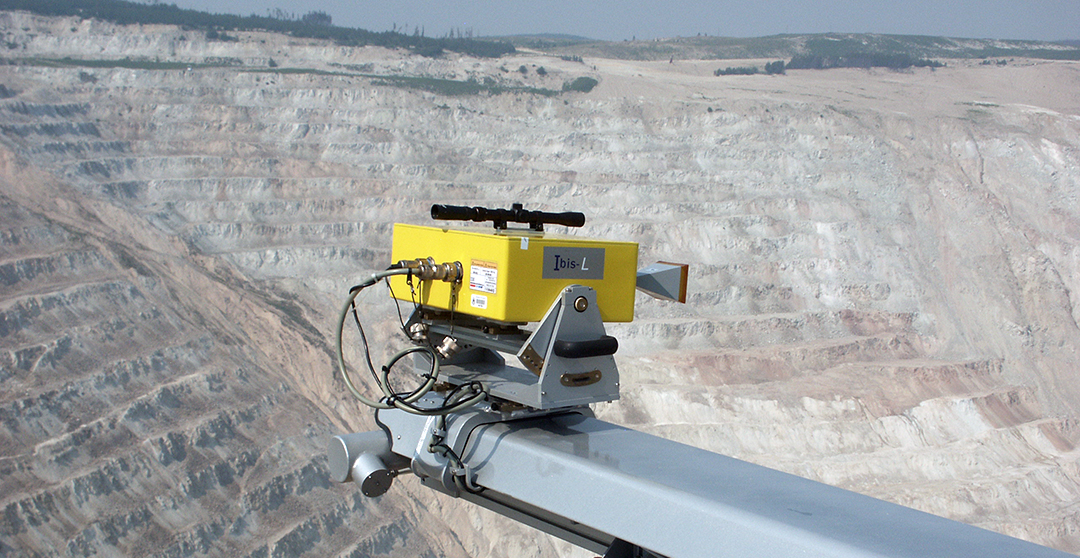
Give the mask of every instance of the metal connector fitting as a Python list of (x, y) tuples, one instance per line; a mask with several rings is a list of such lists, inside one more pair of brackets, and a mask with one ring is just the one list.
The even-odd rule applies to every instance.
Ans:
[(415, 270), (413, 274), (421, 280), (439, 280), (447, 282), (459, 282), (463, 276), (463, 265), (457, 261), (437, 264), (433, 258), (429, 257), (425, 259), (405, 260), (398, 262), (398, 266)]
[(428, 325), (420, 322), (410, 324), (409, 330), (408, 328), (409, 337), (413, 342), (422, 343), (428, 339)]
[(456, 340), (448, 336), (443, 338), (441, 344), (436, 348), (436, 352), (445, 359), (448, 359), (461, 350)]

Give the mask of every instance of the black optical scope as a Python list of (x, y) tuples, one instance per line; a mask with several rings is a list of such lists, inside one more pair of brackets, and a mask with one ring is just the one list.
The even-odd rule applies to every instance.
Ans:
[(474, 207), (443, 205), (436, 204), (431, 207), (431, 215), (433, 219), (482, 222), (489, 221), (493, 222), (495, 229), (502, 230), (507, 228), (507, 223), (526, 223), (533, 231), (543, 231), (543, 224), (552, 224), (570, 227), (582, 227), (586, 221), (583, 213), (577, 212), (549, 213), (545, 212), (524, 210), (522, 204), (516, 203), (509, 209), (492, 209), (480, 207)]

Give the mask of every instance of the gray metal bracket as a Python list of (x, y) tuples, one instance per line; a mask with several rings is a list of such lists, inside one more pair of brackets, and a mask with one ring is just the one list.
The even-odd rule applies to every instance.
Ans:
[(538, 375), (539, 399), (537, 404), (531, 406), (541, 409), (572, 405), (581, 405), (618, 399), (619, 380), (617, 367), (612, 355), (618, 343), (607, 335), (596, 302), (596, 291), (588, 287), (575, 285), (566, 288), (548, 311), (544, 318), (516, 356), (523, 361), (530, 350), (542, 356)]
[[(409, 468), (426, 486), (455, 497), (463, 496), (461, 486), (472, 484), (473, 476), (467, 461), (455, 465), (451, 456), (431, 449), (433, 444), (445, 445), (458, 458), (466, 453), (470, 434), (482, 425), (546, 417), (556, 413), (572, 413), (593, 417), (592, 411), (586, 407), (554, 410), (539, 410), (522, 408), (511, 411), (495, 411), (496, 404), (486, 403), (465, 411), (448, 415), (444, 418), (435, 416), (426, 417), (395, 410), (379, 412), (380, 422), (394, 435), (389, 438), (389, 450), (401, 458), (408, 459)], [(418, 401), (419, 406), (435, 407), (441, 404), (439, 397), (433, 393)]]
[[(453, 324), (446, 320), (424, 320), (414, 312), (407, 325), (424, 322), (432, 345), (440, 345), (445, 337), (452, 337), (462, 349), (458, 354), (440, 360), (441, 366), (440, 378), (454, 385), (475, 381), (481, 382), (492, 396), (539, 410), (549, 410), (615, 400), (619, 397), (619, 374), (613, 355), (619, 345), (614, 338), (607, 335), (596, 301), (596, 292), (591, 288), (574, 284), (563, 290), (532, 333), (486, 333), (467, 323)], [(427, 373), (429, 364), (425, 361), (416, 364), (419, 373)]]

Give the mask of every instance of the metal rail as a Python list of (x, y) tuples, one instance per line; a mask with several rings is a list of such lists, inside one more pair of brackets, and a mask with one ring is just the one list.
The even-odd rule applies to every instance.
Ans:
[[(475, 412), (467, 416), (448, 417), (445, 443), (459, 455), (464, 468), (438, 461), (425, 449), (435, 421), (393, 410), (379, 413), (389, 439), (382, 442), (386, 459), (411, 459), (412, 469), (428, 486), (461, 497), (594, 551), (616, 557), (619, 548), (635, 547), (672, 558), (938, 558), (1063, 558), (1071, 555), (1031, 543), (600, 421), (582, 411), (516, 420), (500, 420), (491, 413)], [(466, 474), (480, 490), (470, 491), (447, 479)]]

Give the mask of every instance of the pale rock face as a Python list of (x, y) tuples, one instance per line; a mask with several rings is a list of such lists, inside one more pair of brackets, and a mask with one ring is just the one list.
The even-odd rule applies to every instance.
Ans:
[[(226, 44), (173, 28), (119, 28), (98, 22), (3, 13), (0, 18), (10, 57), (153, 57), (197, 63), (216, 56), (260, 67), (272, 56), (280, 66), (450, 77), (493, 76), (551, 88), (584, 74), (602, 81), (591, 94), (448, 97), (374, 84), (369, 78), (211, 69), (164, 71), (0, 65), (0, 81), (12, 95), (0, 103), (0, 453), (0, 553), (182, 555), (585, 556), (582, 552), (485, 511), (436, 495), (407, 477), (377, 501), (329, 481), (322, 451), (330, 434), (374, 427), (369, 413), (344, 394), (329, 357), (334, 318), (349, 285), (388, 262), (392, 222), (424, 223), (431, 203), (584, 211), (588, 224), (575, 234), (640, 242), (642, 264), (659, 259), (691, 263), (690, 301), (680, 306), (638, 296), (636, 322), (608, 327), (619, 338), (623, 399), (595, 408), (605, 420), (1073, 552), (1080, 552), (1076, 414), (1080, 409), (1080, 301), (1080, 64), (1020, 61), (1005, 68), (956, 63), (933, 72), (791, 72), (788, 76), (712, 77), (713, 62), (647, 63), (588, 59), (586, 65), (526, 54), (507, 60), (425, 59), (383, 49), (345, 48), (257, 33)], [(393, 306), (379, 293), (363, 304), (377, 354), (399, 347)], [(547, 76), (504, 75), (499, 66), (545, 65)]]

